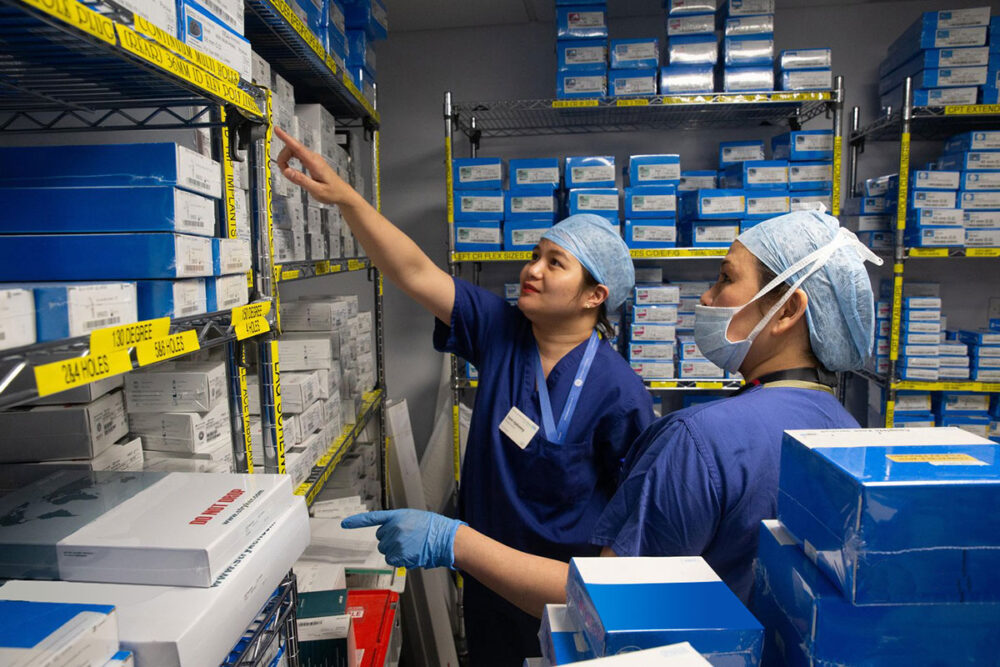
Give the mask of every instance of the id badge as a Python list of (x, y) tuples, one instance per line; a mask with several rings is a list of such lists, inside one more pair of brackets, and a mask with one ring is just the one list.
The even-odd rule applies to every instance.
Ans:
[(540, 427), (516, 407), (512, 407), (506, 416), (499, 425), (499, 430), (506, 435), (521, 449), (525, 449)]

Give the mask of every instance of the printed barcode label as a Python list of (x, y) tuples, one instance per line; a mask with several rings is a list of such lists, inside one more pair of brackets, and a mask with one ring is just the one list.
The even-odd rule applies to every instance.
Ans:
[(119, 323), (121, 318), (117, 316), (113, 316), (111, 317), (101, 318), (84, 322), (84, 328), (90, 330), (97, 329)]

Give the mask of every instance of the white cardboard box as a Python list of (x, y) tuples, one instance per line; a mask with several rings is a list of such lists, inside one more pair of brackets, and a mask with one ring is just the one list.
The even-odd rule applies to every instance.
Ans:
[(320, 369), (330, 369), (337, 361), (339, 354), (339, 346), (329, 333), (310, 334), (306, 333), (285, 333), (278, 340), (279, 358), (282, 369), (288, 371), (308, 371)]
[(0, 289), (0, 350), (4, 350), (32, 344), (36, 342), (36, 334), (35, 305), (32, 290), (13, 288), (11, 289)]
[(309, 406), (320, 398), (320, 378), (318, 370), (310, 372), (295, 372), (283, 373), (281, 377), (282, 408), (285, 413), (294, 414), (301, 413)]
[(130, 413), (129, 418), (130, 432), (142, 438), (144, 449), (151, 450), (198, 453), (212, 450), (222, 441), (229, 441), (231, 435), (229, 406), (225, 401), (206, 413), (188, 412), (144, 413)]
[(146, 370), (129, 373), (125, 379), (125, 392), (129, 412), (207, 412), (217, 405), (228, 401), (228, 391), (225, 362), (175, 362), (153, 366)]

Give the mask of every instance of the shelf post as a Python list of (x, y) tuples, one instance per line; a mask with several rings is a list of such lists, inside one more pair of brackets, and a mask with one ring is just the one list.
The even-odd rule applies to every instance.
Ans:
[(849, 163), (849, 175), (848, 186), (850, 197), (858, 197), (860, 193), (858, 186), (858, 175), (857, 171), (861, 140), (858, 136), (860, 129), (860, 108), (856, 106), (852, 108), (851, 121), (851, 133), (849, 137), (849, 148), (850, 152)]
[(840, 213), (842, 181), (842, 166), (843, 139), (842, 134), (844, 99), (844, 81), (842, 76), (836, 76), (834, 98), (832, 102), (834, 143), (833, 164), (833, 172), (832, 176), (833, 184), (831, 207), (831, 215), (838, 217)]

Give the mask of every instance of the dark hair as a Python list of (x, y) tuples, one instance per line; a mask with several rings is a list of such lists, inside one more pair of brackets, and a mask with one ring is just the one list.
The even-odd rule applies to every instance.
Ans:
[[(788, 292), (791, 287), (787, 282), (782, 282), (774, 287), (767, 293), (760, 298), (760, 307), (763, 316), (784, 294)], [(758, 258), (754, 257), (756, 262), (759, 282), (759, 290), (777, 278), (777, 274), (770, 269)], [(811, 345), (811, 340), (809, 340), (807, 352), (817, 367), (822, 372), (829, 373), (813, 352)]]
[[(597, 315), (597, 329), (599, 334), (607, 340), (611, 340), (614, 336), (614, 331), (607, 314), (607, 306), (606, 301), (600, 304)], [(583, 271), (584, 276), (582, 292), (584, 288), (594, 288), (600, 284), (585, 267)]]

